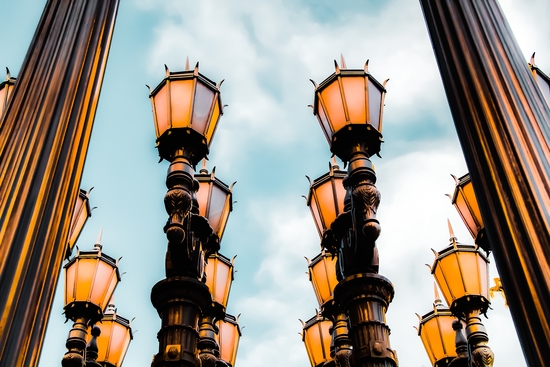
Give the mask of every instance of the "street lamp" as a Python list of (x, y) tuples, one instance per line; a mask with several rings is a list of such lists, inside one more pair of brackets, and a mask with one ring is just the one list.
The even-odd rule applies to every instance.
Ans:
[(304, 323), (302, 321), (302, 331), (301, 335), (312, 367), (320, 367), (332, 359), (334, 354), (331, 350), (332, 342), (331, 331), (332, 327), (332, 323), (329, 319), (324, 317), (317, 311), (316, 315)]
[(66, 343), (67, 351), (63, 358), (62, 363), (63, 367), (80, 366), (85, 362), (86, 339), (88, 327), (100, 321), (103, 317), (103, 311), (107, 306), (120, 279), (120, 274), (118, 268), (118, 261), (103, 253), (101, 248), (101, 231), (92, 251), (80, 251), (64, 266), (65, 272), (65, 290), (64, 294), (65, 302), (64, 312), (66, 317), (74, 322)]
[(218, 330), (216, 337), (216, 341), (219, 346), (220, 359), (224, 361), (231, 367), (235, 366), (235, 364), (238, 348), (239, 341), (242, 334), (238, 322), (238, 318), (228, 314), (224, 314), (226, 315), (215, 323)]
[[(381, 196), (375, 185), (376, 175), (369, 157), (379, 153), (382, 135), (382, 116), (386, 82), (380, 84), (368, 71), (368, 61), (363, 69), (347, 69), (342, 57), (341, 68), (335, 60), (336, 72), (318, 85), (312, 81), (315, 87), (315, 98), (313, 109), (333, 153), (348, 165), (348, 172), (342, 182), (346, 191), (342, 211), (328, 227), (318, 225), (319, 231), (323, 227), (322, 247), (338, 257), (337, 277), (339, 282), (334, 291), (334, 302), (348, 318), (353, 357), (356, 366), (397, 366), (397, 358), (389, 343), (389, 329), (385, 322), (385, 313), (394, 295), (393, 285), (384, 277), (378, 274), (378, 255), (375, 242), (381, 231), (376, 215)], [(329, 204), (323, 203), (321, 207), (334, 208), (335, 196), (324, 195)]]
[(449, 229), (451, 234), (450, 245), (439, 252), (433, 251), (436, 256), (431, 271), (439, 288), (442, 292), (452, 314), (456, 317), (466, 322), (466, 334), (469, 350), (469, 358), (477, 366), (491, 367), (494, 360), (494, 355), (488, 344), (488, 335), (484, 326), (481, 321), (480, 315), (486, 313), (489, 307), (489, 287), (488, 260), (486, 256), (480, 252), (477, 246), (458, 243), (449, 221)]
[(98, 354), (96, 361), (103, 367), (120, 367), (124, 360), (128, 348), (133, 336), (131, 325), (131, 321), (117, 314), (112, 299), (104, 313), (104, 317), (97, 325), (101, 331), (97, 339)]
[[(198, 63), (192, 71), (187, 63), (185, 72), (170, 72), (166, 66), (166, 78), (150, 92), (155, 126), (157, 146), (160, 158), (170, 162), (166, 182), (168, 190), (164, 199), (165, 207), (169, 218), (164, 228), (168, 241), (165, 269), (166, 277), (154, 286), (151, 293), (152, 302), (162, 320), (161, 329), (158, 334), (159, 351), (153, 358), (152, 367), (174, 366), (196, 367), (199, 357), (204, 366), (219, 363), (216, 353), (224, 353), (217, 347), (215, 321), (216, 317), (223, 320), (230, 284), (232, 277), (232, 269), (218, 252), (222, 235), (232, 206), (231, 188), (215, 178), (214, 171), (210, 174), (205, 168), (195, 175), (196, 164), (206, 158), (219, 119), (223, 112), (219, 88), (222, 82), (216, 84), (199, 72)], [(234, 364), (234, 355), (227, 357), (226, 362)]]

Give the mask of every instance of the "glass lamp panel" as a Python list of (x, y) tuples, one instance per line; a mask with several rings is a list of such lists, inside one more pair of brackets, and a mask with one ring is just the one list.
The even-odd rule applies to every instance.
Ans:
[(213, 109), (212, 114), (209, 121), (208, 120), (208, 125), (204, 134), (207, 141), (207, 145), (210, 146), (211, 141), (221, 114), (220, 111), (220, 101), (219, 94), (218, 97), (213, 101), (214, 105)]
[(419, 332), (424, 347), (432, 365), (436, 362), (445, 358), (454, 357), (456, 356), (455, 333), (452, 328), (452, 324), (455, 319), (452, 315), (437, 315), (422, 323)]
[(191, 124), (191, 127), (196, 131), (203, 135), (206, 135), (206, 131), (208, 119), (210, 116), (213, 104), (215, 103), (215, 92), (210, 88), (206, 86), (197, 79), (195, 90), (195, 95), (193, 107), (193, 112)]
[(351, 123), (364, 124), (367, 122), (366, 107), (367, 109), (366, 103), (367, 99), (366, 92), (365, 78), (362, 76), (350, 76), (341, 78), (349, 120)]
[(381, 116), (382, 92), (376, 84), (374, 84), (369, 78), (368, 85), (369, 113), (369, 118), (368, 122), (376, 129), (381, 133)]
[(332, 138), (333, 132), (328, 121), (326, 114), (322, 105), (319, 100), (317, 104), (317, 116), (320, 124), (327, 140), (330, 144), (332, 142)]
[(314, 196), (320, 213), (320, 217), (322, 221), (323, 231), (329, 228), (331, 223), (335, 220), (338, 214), (342, 211), (343, 207), (343, 196), (341, 199), (341, 205), (337, 202), (338, 198), (336, 194), (333, 189), (333, 184), (330, 179), (313, 189), (315, 193)]
[[(452, 304), (454, 298), (454, 294), (451, 288), (453, 284), (448, 284), (447, 279), (449, 275), (448, 269), (443, 268), (440, 261), (436, 259), (436, 264), (433, 268), (433, 275), (437, 284), (443, 295), (443, 297), (448, 305)], [(453, 280), (451, 279), (448, 281), (450, 282)]]
[(550, 104), (550, 81), (548, 76), (545, 77), (540, 69), (537, 68), (535, 72), (536, 72), (536, 74), (535, 78), (538, 85), (547, 103)]
[(154, 96), (150, 96), (153, 104), (154, 116), (156, 132), (156, 137), (159, 138), (166, 130), (170, 128), (170, 124), (168, 116), (170, 105), (168, 102), (167, 94), (168, 86), (168, 81)]
[[(128, 322), (122, 321), (120, 317), (115, 314), (106, 314), (100, 323), (95, 324), (101, 328), (101, 335), (97, 338), (98, 350), (98, 355), (97, 362), (101, 364), (109, 363), (113, 366), (120, 367), (122, 364), (126, 353), (132, 338), (131, 328)], [(88, 343), (91, 339), (91, 334), (88, 332), (87, 339)]]
[[(465, 295), (466, 293), (463, 270), (460, 263), (456, 252), (445, 257), (440, 260), (440, 267), (444, 275), (445, 281), (451, 293), (451, 301), (459, 298)], [(451, 305), (452, 303), (447, 300), (447, 304)]]
[(329, 320), (318, 317), (313, 320), (309, 320), (304, 327), (302, 336), (310, 362), (312, 367), (315, 367), (322, 363), (327, 362), (330, 358), (330, 351), (331, 337), (330, 328), (333, 324)]
[(224, 190), (217, 185), (213, 185), (212, 188), (209, 206), (209, 209), (207, 217), (209, 221), (211, 226), (220, 238), (225, 226), (224, 224), (226, 221), (229, 214), (229, 209), (230, 193)]
[(231, 364), (231, 366), (235, 366), (239, 340), (241, 335), (237, 321), (231, 315), (226, 315), (226, 319), (217, 321), (218, 333), (215, 338), (218, 343), (220, 352), (220, 358), (225, 361)]
[(336, 275), (336, 266), (337, 258), (329, 254), (323, 252), (312, 260), (309, 266), (309, 275), (317, 298), (320, 306), (324, 304), (328, 301), (333, 298), (334, 289), (338, 282)]
[(320, 95), (325, 112), (327, 115), (328, 121), (331, 128), (331, 136), (337, 132), (345, 126), (347, 122), (345, 116), (342, 98), (340, 91), (339, 83), (335, 81), (325, 87), (320, 93)]
[(197, 200), (199, 207), (199, 214), (207, 219), (208, 208), (210, 195), (212, 189), (213, 181), (211, 180), (199, 180), (199, 188), (196, 194)]
[(69, 247), (71, 250), (74, 246), (87, 220), (91, 215), (91, 211), (88, 202), (88, 198), (87, 194), (84, 190), (80, 189), (72, 216), (69, 234), (69, 239), (68, 241)]
[(111, 265), (101, 260), (97, 262), (97, 266), (95, 276), (89, 298), (89, 301), (98, 306), (103, 310), (107, 305), (112, 296), (118, 281), (118, 276), (116, 270), (117, 269)]
[(170, 90), (171, 96), (170, 94), (171, 122), (171, 128), (189, 128), (191, 124), (190, 118), (193, 105), (193, 101), (194, 79), (186, 79), (184, 80), (173, 80), (169, 82)]
[(214, 301), (226, 307), (228, 300), (231, 284), (233, 277), (233, 266), (229, 259), (222, 259), (220, 254), (213, 254), (208, 258), (206, 268), (206, 283), (213, 297)]
[(489, 271), (488, 262), (478, 253), (477, 259), (478, 263), (479, 271), (480, 291), (480, 295), (484, 296), (488, 301), (490, 299), (489, 294)]
[(456, 198), (454, 205), (473, 238), (475, 239), (477, 235), (479, 229), (475, 219), (472, 215), (464, 196), (460, 192)]
[(65, 290), (64, 305), (66, 306), (70, 303), (74, 301), (75, 297), (75, 291), (76, 277), (78, 265), (78, 259), (68, 266), (65, 267)]
[(82, 258), (77, 260), (73, 266), (77, 266), (75, 275), (74, 280), (74, 294), (73, 298), (69, 300), (69, 302), (73, 301), (78, 302), (86, 302), (90, 301), (90, 296), (91, 290), (93, 286), (96, 268), (98, 262), (98, 258)]
[(321, 219), (317, 204), (316, 199), (314, 196), (309, 206), (315, 223), (317, 229), (319, 234), (320, 238), (322, 238), (324, 228), (323, 223)]

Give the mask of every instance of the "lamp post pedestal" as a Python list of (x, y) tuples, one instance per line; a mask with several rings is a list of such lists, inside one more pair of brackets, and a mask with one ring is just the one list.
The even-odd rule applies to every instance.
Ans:
[(361, 273), (346, 277), (335, 287), (335, 301), (342, 306), (349, 317), (350, 335), (353, 345), (353, 357), (356, 367), (394, 367), (398, 365), (396, 353), (391, 347), (389, 341), (390, 329), (385, 323), (385, 317), (386, 311), (394, 296), (393, 286), (389, 280), (379, 274), (371, 273)]
[(78, 317), (74, 322), (73, 327), (70, 331), (66, 344), (68, 350), (64, 356), (61, 363), (63, 367), (78, 367), (84, 364), (86, 345), (86, 340), (88, 325), (88, 319), (84, 317)]
[(197, 342), (199, 337), (198, 324), (201, 312), (211, 305), (212, 299), (207, 286), (203, 283), (193, 278), (180, 276), (174, 276), (159, 281), (152, 289), (151, 298), (152, 304), (157, 310), (162, 321), (162, 325), (157, 337), (159, 341), (159, 351), (153, 358), (152, 367), (159, 367), (169, 366), (174, 367), (195, 367), (197, 363)]
[(477, 367), (492, 367), (494, 360), (494, 354), (488, 344), (488, 335), (484, 325), (481, 321), (480, 314), (478, 310), (467, 313), (467, 319), (466, 332), (468, 343), (471, 353), (472, 366)]

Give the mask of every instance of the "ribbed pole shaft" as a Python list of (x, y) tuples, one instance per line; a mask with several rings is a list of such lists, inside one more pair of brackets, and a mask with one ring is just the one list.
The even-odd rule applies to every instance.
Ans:
[(420, 0), (450, 107), (471, 177), (489, 240), (509, 303), (510, 309), (528, 366), (545, 366), (550, 344), (550, 110), (532, 76), (500, 8), (496, 0)]
[(79, 187), (111, 41), (119, 0), (48, 0), (19, 75), (7, 110), (0, 124), (0, 199), (0, 365), (25, 367), (37, 364), (67, 241), (71, 217)]

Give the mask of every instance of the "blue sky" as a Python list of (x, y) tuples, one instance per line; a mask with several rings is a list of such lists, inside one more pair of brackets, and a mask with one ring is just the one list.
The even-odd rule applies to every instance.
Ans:
[[(251, 1), (126, 0), (121, 3), (81, 188), (95, 187), (91, 195), (92, 206), (97, 206), (77, 245), (83, 249), (91, 249), (102, 226), (104, 252), (121, 259), (120, 270), (125, 273), (115, 295), (119, 314), (134, 319), (135, 337), (126, 357), (125, 366), (148, 366), (158, 347), (156, 335), (161, 323), (149, 300), (151, 287), (164, 276), (165, 235), (161, 232), (167, 216), (163, 207), (167, 162), (158, 163), (152, 115), (146, 84), (156, 86), (164, 76), (164, 63), (173, 71), (183, 70), (187, 55), (192, 65), (200, 60), (200, 72), (217, 82), (223, 79), (222, 98), (227, 107), (213, 141), (208, 168), (216, 167), (216, 176), (228, 184), (237, 180), (234, 190), (235, 205), (225, 233), (221, 252), (228, 257), (236, 256), (236, 273), (229, 300), (228, 313), (241, 314), (240, 323), (244, 328), (236, 365), (240, 367), (265, 366), (306, 367), (309, 363), (300, 336), (300, 321), (313, 317), (317, 303), (307, 277), (305, 256), (312, 259), (319, 251), (319, 238), (304, 199), (309, 187), (305, 175), (315, 178), (325, 173), (331, 156), (324, 135), (307, 105), (313, 102), (313, 88), (308, 78), (320, 82), (334, 71), (332, 62), (343, 54), (349, 68), (360, 68), (370, 58), (369, 70), (380, 81), (388, 78), (381, 159), (374, 157), (382, 199), (378, 214), (383, 232), (378, 242), (381, 274), (392, 280), (397, 294), (387, 313), (392, 345), (404, 367), (430, 366), (414, 327), (418, 323), (416, 315), (430, 311), (433, 300), (433, 280), (425, 264), (434, 262), (431, 248), (440, 250), (449, 244), (446, 219), (450, 217), (460, 242), (473, 242), (444, 194), (453, 192), (454, 183), (449, 174), (462, 175), (466, 170), (418, 1), (332, 1)], [(0, 0), (2, 15), (0, 26), (0, 66), (8, 66), (16, 77), (46, 0)], [(537, 63), (547, 74), (550, 70), (550, 27), (545, 16), (550, 13), (550, 4), (544, 0), (500, 1), (527, 61), (533, 51), (537, 51)], [(495, 366), (525, 366), (509, 313), (497, 296), (485, 322), (496, 357)], [(59, 365), (70, 326), (62, 316), (61, 276), (39, 367)], [(497, 276), (493, 263), (490, 279)]]

